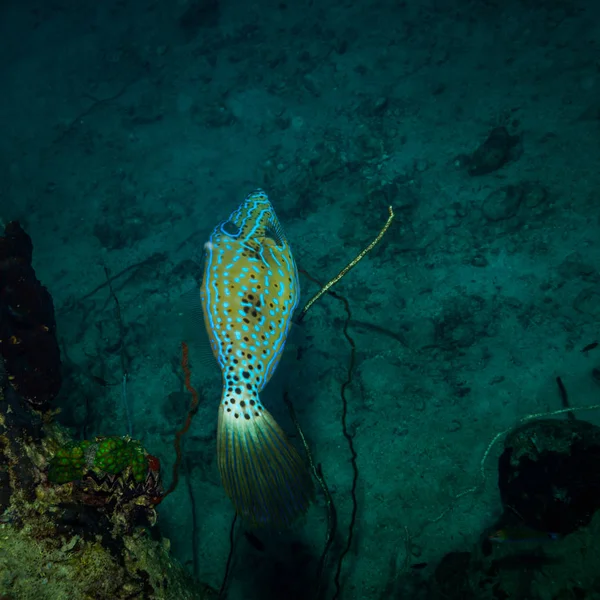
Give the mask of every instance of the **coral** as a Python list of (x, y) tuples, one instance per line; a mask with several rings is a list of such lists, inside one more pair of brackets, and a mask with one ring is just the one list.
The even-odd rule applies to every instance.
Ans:
[(17, 222), (12, 222), (5, 226), (4, 236), (0, 236), (0, 364), (0, 372), (4, 367), (11, 385), (26, 402), (39, 409), (45, 409), (58, 393), (61, 386), (60, 353), (56, 337), (56, 328), (52, 298), (47, 290), (38, 280), (32, 266), (33, 246), (30, 238)]
[(156, 458), (148, 454), (139, 441), (126, 437), (98, 437), (93, 441), (69, 442), (59, 446), (50, 460), (47, 472), (48, 483), (57, 487), (55, 493), (61, 497), (61, 503), (72, 507), (73, 503), (98, 508), (111, 522), (115, 532), (130, 532), (137, 526), (156, 523), (155, 507), (163, 497), (160, 475), (160, 463)]
[[(162, 599), (203, 600), (217, 597), (207, 585), (193, 581), (168, 555), (168, 541), (160, 537), (154, 527), (156, 516), (154, 507), (161, 495), (158, 459), (146, 453), (139, 441), (128, 438), (97, 438), (93, 441), (73, 442), (65, 430), (49, 420), (43, 423), (19, 401), (13, 388), (9, 386), (0, 391), (0, 475), (0, 559), (0, 595), (16, 600), (58, 600), (70, 598), (80, 600)], [(34, 426), (22, 428), (28, 414)]]
[(48, 475), (49, 480), (53, 483), (61, 484), (80, 479), (83, 477), (84, 470), (86, 466), (86, 459), (85, 452), (91, 443), (90, 441), (84, 441), (79, 443), (72, 442), (67, 444), (58, 450), (50, 463)]
[(122, 600), (133, 598), (144, 600), (201, 600), (217, 597), (209, 587), (191, 579), (168, 555), (168, 540), (161, 538), (156, 526), (156, 506), (163, 496), (158, 459), (147, 453), (140, 442), (129, 437), (103, 437), (77, 442), (55, 420), (49, 405), (60, 389), (60, 357), (56, 340), (52, 298), (37, 279), (31, 265), (32, 241), (17, 223), (10, 223), (0, 241), (0, 598), (15, 600)]
[[(51, 482), (60, 484), (84, 478), (85, 471), (92, 469), (99, 478), (105, 475), (122, 475), (129, 468), (135, 482), (142, 483), (146, 478), (149, 467), (149, 461), (146, 453), (140, 442), (127, 437), (97, 437), (95, 442), (85, 440), (77, 443), (72, 442), (58, 449), (50, 464), (48, 477)], [(156, 466), (156, 461), (151, 463)]]
[(123, 600), (127, 598), (172, 600), (208, 600), (217, 596), (207, 585), (194, 583), (180, 566), (170, 560), (168, 542), (156, 542), (142, 532), (125, 538), (119, 552), (98, 541), (86, 539), (78, 535), (36, 538), (28, 528), (17, 527), (11, 524), (2, 524), (0, 528), (0, 595), (5, 595), (13, 600)]

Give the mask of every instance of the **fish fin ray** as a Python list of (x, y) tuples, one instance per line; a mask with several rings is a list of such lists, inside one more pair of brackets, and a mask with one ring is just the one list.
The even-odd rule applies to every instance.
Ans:
[(279, 248), (283, 247), (287, 245), (287, 238), (284, 231), (282, 226), (277, 216), (273, 212), (271, 216), (265, 229), (264, 236), (271, 239)]
[(249, 420), (242, 417), (236, 418), (221, 405), (219, 411), (217, 442), (218, 465), (225, 490), (240, 517), (253, 526), (268, 526), (278, 529), (288, 528), (295, 519), (306, 511), (313, 497), (313, 483), (303, 460), (269, 412), (263, 409), (258, 417), (252, 416)]

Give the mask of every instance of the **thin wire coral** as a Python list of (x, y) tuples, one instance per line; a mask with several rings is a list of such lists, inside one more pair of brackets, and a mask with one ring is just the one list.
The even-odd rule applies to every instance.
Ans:
[(181, 442), (182, 438), (190, 428), (193, 418), (198, 409), (199, 403), (199, 396), (197, 390), (191, 385), (191, 370), (189, 366), (189, 348), (186, 342), (181, 342), (182, 353), (181, 362), (181, 367), (184, 374), (184, 383), (186, 390), (191, 394), (191, 401), (189, 410), (183, 426), (176, 432), (174, 440), (174, 447), (176, 454), (176, 459), (173, 465), (172, 476), (172, 480), (170, 486), (161, 498), (161, 502), (176, 489), (179, 479), (179, 472), (182, 460)]

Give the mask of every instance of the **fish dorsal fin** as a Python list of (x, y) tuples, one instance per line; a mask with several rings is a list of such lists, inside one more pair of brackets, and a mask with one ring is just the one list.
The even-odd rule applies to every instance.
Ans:
[(278, 218), (273, 214), (269, 220), (269, 222), (265, 229), (264, 234), (265, 239), (273, 241), (275, 245), (281, 248), (286, 245), (287, 241), (283, 228)]

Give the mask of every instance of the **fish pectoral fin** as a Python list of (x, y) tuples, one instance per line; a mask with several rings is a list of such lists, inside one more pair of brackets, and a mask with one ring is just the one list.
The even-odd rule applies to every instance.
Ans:
[(266, 526), (281, 529), (289, 527), (295, 519), (306, 511), (313, 497), (314, 490), (312, 480), (303, 460), (269, 412), (264, 409), (248, 415), (243, 414), (243, 409), (233, 408), (229, 413), (222, 403), (219, 409), (217, 437), (217, 457), (223, 485), (239, 516), (252, 526)]

